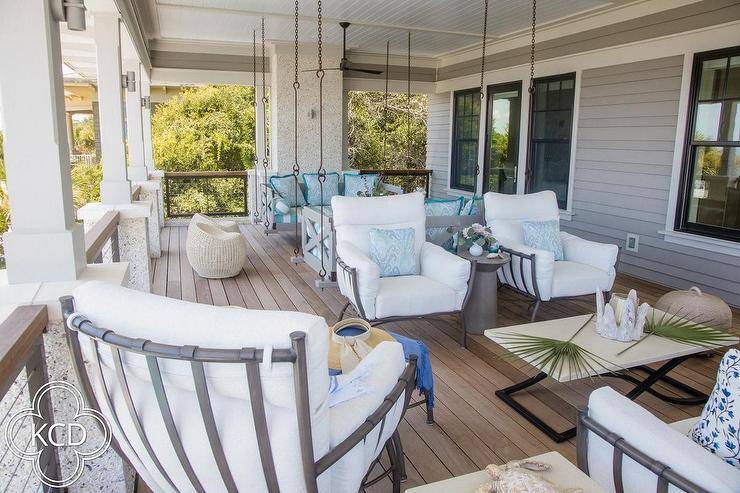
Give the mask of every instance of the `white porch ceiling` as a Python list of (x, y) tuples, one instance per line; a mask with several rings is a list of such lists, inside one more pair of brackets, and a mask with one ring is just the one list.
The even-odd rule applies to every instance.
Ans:
[[(390, 40), (392, 53), (403, 54), (406, 49), (406, 33), (412, 30), (412, 48), (414, 57), (436, 57), (477, 44), (481, 39), (483, 2), (479, 0), (322, 0), (325, 23), (324, 39), (329, 44), (341, 44), (341, 30), (338, 25), (339, 20), (353, 22), (348, 32), (348, 47), (351, 51), (369, 53), (384, 53), (386, 40)], [(145, 27), (150, 38), (172, 41), (188, 41), (193, 40), (223, 43), (251, 43), (253, 28), (259, 30), (261, 16), (265, 16), (267, 40), (271, 42), (290, 42), (293, 38), (293, 1), (282, 0), (136, 0), (140, 8), (153, 14)], [(489, 37), (496, 39), (527, 29), (531, 24), (531, 0), (491, 0), (489, 10)], [(579, 16), (600, 11), (628, 2), (628, 0), (549, 0), (538, 3), (538, 23), (542, 25), (563, 22)], [(316, 1), (301, 0), (300, 5), (300, 38), (302, 42), (311, 42), (316, 40)]]

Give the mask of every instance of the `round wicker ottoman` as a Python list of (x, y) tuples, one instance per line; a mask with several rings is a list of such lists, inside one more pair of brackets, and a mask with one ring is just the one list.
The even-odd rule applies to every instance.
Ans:
[(196, 213), (192, 216), (191, 223), (195, 222), (200, 223), (204, 223), (216, 226), (220, 229), (230, 232), (234, 232), (239, 233), (240, 231), (238, 225), (236, 221), (225, 219), (220, 219), (216, 220), (204, 215)]
[(241, 233), (225, 231), (214, 225), (203, 222), (192, 221), (188, 229), (186, 248), (188, 258), (191, 265), (198, 275), (205, 278), (224, 278), (236, 276), (241, 270), (246, 260), (247, 252)]

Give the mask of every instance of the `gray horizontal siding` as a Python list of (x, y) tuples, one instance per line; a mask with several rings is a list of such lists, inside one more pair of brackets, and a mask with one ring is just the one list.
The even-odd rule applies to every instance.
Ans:
[(442, 197), (447, 194), (443, 191), (447, 187), (449, 162), (450, 130), (450, 92), (429, 95), (428, 105), (427, 130), (427, 149), (426, 162), (427, 168), (433, 170), (430, 189), (430, 196), (435, 197)]
[(562, 221), (563, 228), (588, 239), (615, 243), (624, 247), (627, 232), (640, 235), (639, 253), (622, 251), (620, 271), (634, 276), (677, 288), (685, 288), (694, 285), (720, 296), (732, 305), (740, 306), (740, 263), (737, 258), (688, 248), (665, 241), (659, 231), (665, 228), (675, 141), (683, 58), (677, 56), (583, 71), (576, 151), (572, 221)]

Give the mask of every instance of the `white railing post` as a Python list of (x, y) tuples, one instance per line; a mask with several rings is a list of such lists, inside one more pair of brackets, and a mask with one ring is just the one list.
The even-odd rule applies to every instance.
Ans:
[(53, 20), (48, 1), (1, 1), (0, 6), (0, 92), (3, 122), (5, 159), (12, 228), (4, 237), (8, 283), (15, 284), (31, 282), (75, 280), (85, 267), (83, 228), (75, 222), (64, 106), (62, 67), (59, 24)]

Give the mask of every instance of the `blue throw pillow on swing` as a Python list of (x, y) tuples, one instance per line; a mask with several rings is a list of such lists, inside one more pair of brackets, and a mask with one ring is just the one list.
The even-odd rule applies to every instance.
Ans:
[(302, 206), (306, 205), (305, 197), (300, 186), (298, 186), (297, 195), (296, 197), (295, 182), (295, 177), (290, 173), (289, 175), (277, 176), (272, 176), (269, 180), (270, 184), (282, 200), (290, 207)]
[(322, 198), (321, 189), (318, 177), (318, 173), (303, 173), (303, 179), (306, 189), (306, 196), (308, 204), (316, 206), (321, 205), (330, 205), (332, 196), (339, 195), (339, 174), (335, 172), (326, 173), (326, 179), (323, 185), (323, 201)]
[(378, 229), (374, 228), (369, 230), (369, 251), (370, 257), (380, 268), (380, 277), (392, 277), (418, 274), (417, 269), (416, 256), (414, 248), (415, 233), (413, 228), (391, 229)]
[(380, 179), (380, 174), (374, 174), (344, 173), (344, 196), (352, 197), (363, 196), (365, 197), (372, 196), (375, 189)]

